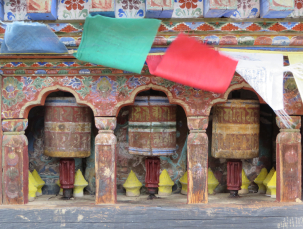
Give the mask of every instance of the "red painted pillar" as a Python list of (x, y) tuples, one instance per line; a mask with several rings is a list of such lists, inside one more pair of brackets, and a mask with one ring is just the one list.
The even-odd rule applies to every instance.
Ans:
[(95, 117), (95, 126), (99, 129), (99, 133), (96, 137), (95, 142), (95, 160), (96, 182), (96, 197), (95, 204), (112, 204), (116, 203), (117, 198), (116, 179), (116, 148), (117, 140), (114, 134), (114, 130), (116, 126), (116, 117)]
[(204, 116), (194, 116), (187, 119), (190, 132), (187, 143), (187, 162), (188, 180), (188, 186), (187, 203), (190, 204), (207, 203), (208, 201), (208, 146), (208, 137), (206, 133), (206, 129), (208, 125), (208, 117)]
[(145, 185), (148, 189), (148, 192), (151, 194), (155, 194), (158, 189), (159, 185), (160, 165), (160, 158), (156, 157), (149, 157), (145, 159), (146, 174), (145, 177)]
[(28, 142), (27, 138), (24, 134), (24, 130), (28, 127), (28, 119), (10, 119), (2, 121), (3, 138), (2, 145), (2, 156), (3, 182), (2, 180), (3, 188), (3, 204), (24, 204), (28, 203), (28, 163), (29, 165), (28, 156)]
[(281, 121), (278, 116), (276, 118), (277, 124), (280, 129), (280, 132), (277, 137), (276, 144), (276, 168), (277, 178), (276, 197), (279, 202), (294, 202), (296, 198), (301, 199), (301, 176), (302, 172), (301, 157), (301, 136), (300, 132), (301, 122), (301, 116), (291, 116), (293, 123), (292, 127), (288, 129)]
[(228, 160), (227, 165), (227, 190), (230, 190), (230, 195), (233, 197), (238, 197), (238, 190), (241, 190), (242, 180), (242, 161), (240, 160)]

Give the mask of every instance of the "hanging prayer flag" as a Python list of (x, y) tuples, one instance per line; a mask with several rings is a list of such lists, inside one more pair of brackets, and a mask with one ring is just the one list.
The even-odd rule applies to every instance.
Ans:
[(1, 54), (26, 53), (68, 53), (68, 51), (64, 44), (63, 44), (49, 26), (44, 24), (38, 23), (12, 22), (14, 23), (8, 24), (7, 23), (5, 32), (4, 39), (1, 46)]
[(183, 34), (179, 34), (175, 41), (172, 42), (165, 54), (162, 58), (153, 56), (148, 56), (147, 63), (152, 74), (156, 75), (175, 82), (196, 88), (217, 93), (224, 93), (227, 89), (234, 75), (237, 64), (237, 61), (220, 54), (219, 52), (209, 48), (195, 39), (187, 36)]
[(89, 15), (86, 19), (84, 26), (82, 38), (80, 45), (75, 57), (80, 60), (102, 65), (109, 67), (120, 69), (140, 74), (147, 56), (151, 48), (153, 42), (158, 30), (161, 21), (156, 19), (119, 19), (104, 17), (99, 15), (93, 16)]
[(283, 54), (270, 54), (256, 53), (234, 52), (220, 52), (223, 54), (235, 59), (239, 61), (236, 70), (246, 81), (262, 98), (274, 111), (283, 121), (286, 126), (290, 126), (291, 121), (290, 118), (284, 110), (283, 95), (283, 74), (284, 70), (283, 65)]

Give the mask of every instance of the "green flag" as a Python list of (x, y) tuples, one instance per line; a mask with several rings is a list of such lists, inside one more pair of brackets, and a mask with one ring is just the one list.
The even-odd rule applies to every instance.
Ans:
[(140, 74), (147, 56), (149, 52), (160, 25), (161, 20), (151, 19), (119, 19), (104, 17), (99, 15), (87, 17), (84, 26), (81, 43), (77, 52), (74, 56), (80, 60), (102, 65), (113, 68), (120, 69)]

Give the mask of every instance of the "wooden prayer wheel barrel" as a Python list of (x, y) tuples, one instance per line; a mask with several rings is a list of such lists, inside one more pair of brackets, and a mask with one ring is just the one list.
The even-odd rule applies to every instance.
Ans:
[(219, 104), (214, 107), (212, 137), (212, 147), (211, 152), (213, 157), (217, 158), (240, 159), (246, 159), (258, 157), (259, 153), (259, 148), (260, 110), (259, 101), (255, 100), (229, 100), (224, 104)]
[(129, 153), (131, 154), (151, 156), (160, 156), (171, 155), (176, 152), (176, 105), (169, 104), (168, 98), (159, 96), (137, 96), (135, 100), (134, 105), (130, 106), (129, 125)]
[(91, 150), (91, 120), (92, 118), (90, 108), (86, 106), (78, 105), (74, 97), (51, 97), (46, 99), (45, 104), (45, 135), (44, 139), (45, 143), (44, 154), (51, 157), (74, 158), (74, 157), (81, 158), (90, 156)]

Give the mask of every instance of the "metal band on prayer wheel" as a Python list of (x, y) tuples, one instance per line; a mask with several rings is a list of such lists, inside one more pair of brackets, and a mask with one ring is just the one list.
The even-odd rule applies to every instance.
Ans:
[(219, 104), (214, 107), (212, 137), (212, 147), (211, 151), (213, 157), (218, 158), (241, 159), (245, 159), (254, 158), (259, 156), (259, 148), (260, 110), (259, 101), (255, 100), (229, 100), (224, 104)]
[(78, 105), (74, 97), (52, 97), (45, 100), (45, 108), (45, 145), (44, 154), (48, 156), (55, 157), (73, 158), (75, 157), (82, 158), (90, 156), (91, 150), (90, 151), (91, 143), (91, 112), (89, 107)]
[(173, 155), (176, 151), (176, 105), (169, 104), (168, 97), (152, 96), (137, 96), (134, 105), (130, 106), (129, 125), (129, 153), (132, 154), (154, 156)]

